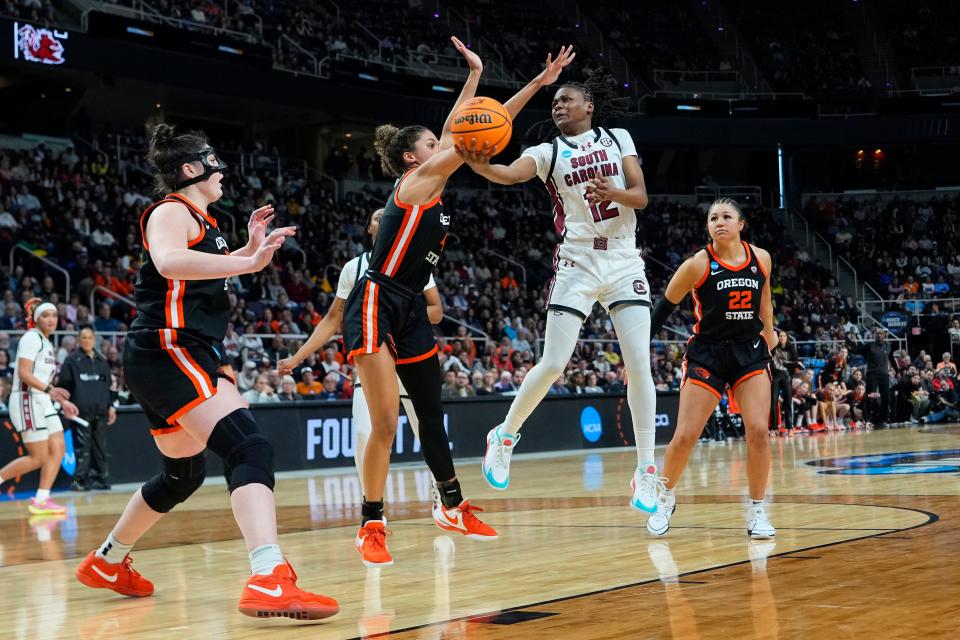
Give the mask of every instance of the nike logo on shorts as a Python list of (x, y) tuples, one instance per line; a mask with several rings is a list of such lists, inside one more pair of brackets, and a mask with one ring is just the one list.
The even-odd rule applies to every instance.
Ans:
[(758, 340), (754, 345), (753, 344), (754, 348), (758, 348), (760, 344), (760, 340)]
[(117, 582), (118, 574), (109, 575), (105, 573), (95, 565), (91, 565), (92, 570), (104, 579), (111, 583)]
[(279, 598), (283, 593), (281, 585), (278, 584), (274, 589), (269, 589), (256, 585), (247, 585), (249, 589), (251, 589), (262, 593), (275, 598)]

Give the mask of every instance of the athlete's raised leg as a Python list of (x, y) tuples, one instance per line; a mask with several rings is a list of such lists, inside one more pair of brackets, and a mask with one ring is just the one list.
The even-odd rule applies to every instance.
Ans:
[(576, 346), (582, 322), (580, 317), (570, 312), (550, 310), (547, 316), (544, 345), (542, 358), (526, 375), (503, 423), (487, 433), (487, 448), (482, 464), (482, 472), (489, 485), (496, 489), (505, 490), (509, 484), (509, 469), (511, 452), (519, 439), (519, 431), (525, 421), (545, 396), (551, 385), (564, 370)]

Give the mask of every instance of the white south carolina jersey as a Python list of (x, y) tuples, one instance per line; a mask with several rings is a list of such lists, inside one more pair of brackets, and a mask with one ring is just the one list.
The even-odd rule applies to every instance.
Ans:
[[(46, 384), (52, 384), (57, 368), (54, 348), (51, 342), (36, 329), (31, 329), (24, 334), (19, 341), (14, 367), (14, 375), (12, 387), (12, 395), (20, 392), (23, 385), (19, 375), (19, 359), (26, 359), (33, 362), (32, 374)], [(32, 392), (39, 395), (43, 392), (31, 388)]]
[(580, 240), (633, 237), (636, 233), (637, 221), (634, 209), (607, 201), (591, 206), (586, 201), (586, 189), (590, 180), (598, 176), (608, 177), (618, 189), (626, 189), (626, 179), (623, 170), (623, 157), (638, 155), (632, 137), (625, 129), (609, 129), (598, 127), (577, 136), (570, 137), (560, 136), (549, 143), (544, 143), (525, 149), (521, 155), (531, 157), (537, 163), (537, 174), (544, 183), (553, 203), (555, 230), (563, 239)]
[[(347, 262), (343, 267), (339, 276), (336, 297), (346, 300), (355, 285), (368, 268), (370, 263), (370, 252), (365, 252)], [(426, 291), (437, 286), (435, 282), (432, 272), (423, 291)]]

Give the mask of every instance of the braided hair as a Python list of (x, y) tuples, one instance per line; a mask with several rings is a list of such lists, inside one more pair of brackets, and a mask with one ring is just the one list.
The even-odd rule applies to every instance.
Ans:
[[(594, 126), (602, 126), (610, 121), (631, 116), (629, 98), (621, 96), (619, 92), (619, 84), (615, 77), (603, 67), (598, 67), (587, 78), (584, 82), (566, 82), (559, 88), (570, 88), (581, 92), (587, 100), (595, 105), (591, 120)], [(549, 139), (556, 135), (555, 130), (548, 127), (554, 124), (551, 117), (533, 124), (526, 132), (527, 136), (533, 136), (540, 140)]]

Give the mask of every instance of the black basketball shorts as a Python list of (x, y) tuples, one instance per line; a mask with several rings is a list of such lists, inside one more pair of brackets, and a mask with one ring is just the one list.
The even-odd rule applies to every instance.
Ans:
[(353, 289), (346, 302), (343, 321), (345, 346), (348, 351), (348, 361), (352, 361), (356, 355), (380, 352), (381, 345), (386, 345), (398, 365), (407, 364), (426, 359), (437, 353), (438, 348), (437, 341), (427, 315), (424, 295), (409, 291), (383, 277), (374, 280), (364, 275)]
[(126, 384), (150, 421), (152, 435), (163, 435), (181, 430), (178, 420), (193, 408), (216, 394), (218, 379), (222, 377), (232, 381), (231, 377), (223, 372), (221, 363), (222, 345), (205, 338), (174, 329), (139, 330), (129, 333), (124, 343), (123, 367)]
[(769, 365), (772, 359), (763, 336), (737, 341), (714, 342), (695, 336), (689, 340), (683, 364), (683, 377), (681, 387), (688, 382), (704, 388), (720, 398), (728, 384), (734, 392), (739, 384), (756, 375), (765, 374), (770, 377)]

